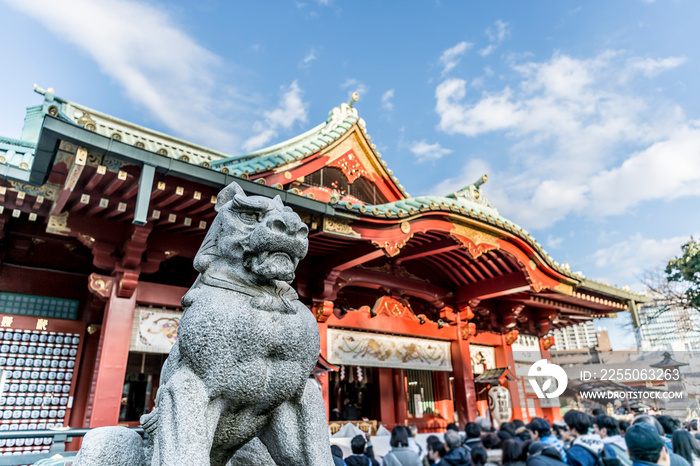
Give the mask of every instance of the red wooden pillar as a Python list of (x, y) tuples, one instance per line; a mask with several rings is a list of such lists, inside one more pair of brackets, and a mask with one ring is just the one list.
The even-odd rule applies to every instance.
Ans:
[(448, 422), (454, 422), (454, 403), (452, 399), (449, 376), (449, 372), (441, 371), (434, 371), (433, 376), (434, 392), (435, 396), (436, 414), (438, 414)]
[(469, 346), (469, 341), (461, 338), (458, 333), (458, 339), (452, 342), (451, 348), (453, 368), (456, 411), (458, 415), (460, 428), (464, 429), (468, 421), (473, 421), (477, 418), (476, 399), (474, 380), (471, 365), (471, 360)]
[(119, 286), (112, 286), (110, 298), (106, 302), (100, 340), (100, 349), (96, 363), (97, 367), (93, 383), (94, 387), (89, 427), (116, 425), (118, 421), (127, 362), (136, 300), (136, 293), (132, 293), (130, 298), (119, 298)]
[(395, 399), (395, 416), (396, 424), (404, 424), (408, 416), (408, 406), (406, 382), (406, 373), (405, 369), (394, 369), (393, 371)]
[(396, 423), (395, 413), (394, 408), (395, 404), (393, 378), (393, 370), (389, 368), (378, 368), (378, 379), (380, 399), (380, 422), (383, 424), (392, 425)]
[[(512, 381), (507, 381), (505, 386), (509, 391), (511, 397), (512, 419), (524, 419), (521, 404), (520, 394), (518, 388), (518, 386), (521, 382), (520, 378)], [(505, 335), (502, 335), (504, 355), (505, 357), (505, 365), (510, 368), (510, 372), (514, 375), (516, 374), (516, 368), (513, 354), (512, 347), (505, 342)]]
[[(541, 407), (542, 415), (547, 420), (551, 423), (558, 420), (562, 419), (561, 411), (560, 407)], [(543, 339), (540, 337), (539, 342), (542, 358), (546, 359), (551, 362), (551, 357), (549, 351), (549, 349), (545, 349), (543, 345)]]

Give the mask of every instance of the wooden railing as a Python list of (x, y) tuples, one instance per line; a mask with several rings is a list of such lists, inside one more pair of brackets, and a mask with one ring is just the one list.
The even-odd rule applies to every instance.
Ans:
[(331, 434), (335, 434), (345, 425), (350, 423), (356, 426), (362, 431), (371, 435), (375, 435), (379, 424), (377, 420), (362, 420), (360, 421), (334, 421), (329, 424)]

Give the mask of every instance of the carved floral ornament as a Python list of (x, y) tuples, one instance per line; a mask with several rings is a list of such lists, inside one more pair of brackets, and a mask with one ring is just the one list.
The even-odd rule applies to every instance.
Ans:
[(549, 337), (545, 337), (541, 338), (542, 346), (543, 350), (549, 350), (555, 343), (555, 341), (554, 336), (547, 336)]
[(466, 225), (453, 223), (453, 227), (450, 231), (450, 235), (456, 239), (467, 248), (472, 257), (475, 259), (487, 251), (495, 249), (500, 249), (500, 245), (497, 242), (499, 238), (488, 233), (478, 230)]
[(323, 222), (323, 228), (324, 232), (332, 233), (337, 234), (343, 236), (349, 236), (355, 238), (360, 238), (361, 236), (358, 232), (354, 231), (350, 225), (351, 221), (350, 220), (340, 219), (332, 217), (324, 217)]
[(89, 276), (88, 285), (89, 291), (93, 294), (102, 299), (109, 299), (111, 292), (111, 288), (114, 282), (114, 278), (93, 273)]
[(350, 185), (358, 178), (363, 177), (368, 177), (369, 175), (363, 164), (353, 151), (351, 151), (341, 156), (327, 166), (340, 169)]

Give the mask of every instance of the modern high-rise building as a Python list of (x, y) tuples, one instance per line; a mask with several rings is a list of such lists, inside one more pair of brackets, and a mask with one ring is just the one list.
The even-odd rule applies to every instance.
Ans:
[(555, 329), (552, 333), (554, 337), (555, 343), (552, 350), (563, 350), (586, 349), (594, 347), (598, 344), (595, 328), (593, 321), (589, 321), (563, 328)]
[(640, 326), (635, 329), (635, 337), (639, 348), (644, 351), (672, 349), (678, 351), (700, 352), (700, 311), (677, 308), (673, 308), (660, 313), (658, 307), (642, 307), (639, 311)]

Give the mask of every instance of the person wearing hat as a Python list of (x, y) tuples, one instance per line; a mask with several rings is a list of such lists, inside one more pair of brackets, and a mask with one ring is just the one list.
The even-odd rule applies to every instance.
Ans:
[(625, 438), (629, 455), (633, 462), (633, 466), (648, 466), (652, 465), (667, 466), (671, 464), (670, 456), (664, 441), (658, 434), (657, 430), (651, 425), (644, 423), (639, 423), (634, 425), (627, 430)]
[(662, 442), (664, 442), (670, 457), (670, 462), (671, 466), (690, 466), (690, 464), (682, 457), (673, 452), (672, 444), (669, 444), (668, 440), (664, 435), (664, 431), (662, 426), (654, 417), (647, 415), (636, 416), (633, 422), (633, 426), (644, 424), (651, 426), (656, 432)]

